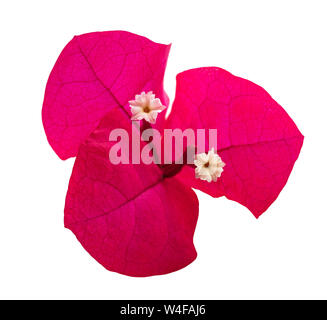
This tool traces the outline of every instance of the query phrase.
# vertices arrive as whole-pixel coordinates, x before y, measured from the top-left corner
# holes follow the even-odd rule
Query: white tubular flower
[[[139,95],[136,95],[134,100],[129,101],[131,109],[132,115],[131,120],[140,120],[144,119],[152,124],[155,124],[158,113],[165,109],[167,106],[163,106],[159,98],[155,98],[155,94],[151,91],[147,93],[143,92]]]
[[[195,167],[196,165],[195,171],[195,177],[208,182],[214,181],[215,183],[217,180],[221,175],[223,171],[223,166],[224,168],[225,164],[222,160],[217,153],[214,152],[214,148],[213,148],[207,153],[209,154],[205,153],[197,154],[195,159],[194,162]]]

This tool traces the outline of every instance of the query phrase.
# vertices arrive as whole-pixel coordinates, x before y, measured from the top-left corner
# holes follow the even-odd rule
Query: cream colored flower
[[[143,119],[153,124],[155,124],[158,113],[165,109],[167,106],[163,106],[159,98],[155,98],[155,94],[151,91],[147,93],[143,92],[139,95],[136,95],[134,100],[129,101],[131,109],[132,115],[131,120],[141,120]]]
[[[207,153],[196,154],[196,159],[194,160],[194,164],[196,167],[195,172],[196,178],[199,178],[208,182],[214,181],[215,183],[220,176],[223,171],[223,166],[224,168],[225,164],[219,156],[219,155],[214,152],[214,148],[213,148]]]

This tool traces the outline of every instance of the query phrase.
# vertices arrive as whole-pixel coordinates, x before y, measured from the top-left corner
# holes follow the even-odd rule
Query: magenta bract
[[[193,243],[193,237],[198,215],[198,201],[194,191],[174,178],[165,178],[161,170],[154,164],[150,165],[140,164],[113,165],[109,160],[108,153],[113,142],[108,141],[109,131],[118,127],[123,128],[128,132],[132,131],[129,121],[121,111],[116,109],[106,115],[98,127],[80,147],[75,163],[68,190],[65,209],[65,226],[73,231],[85,249],[99,262],[109,270],[132,276],[148,276],[168,273],[184,267],[197,258]]]
[[[131,115],[128,101],[138,93],[152,90],[160,98],[164,105],[169,105],[168,97],[163,89],[163,79],[170,47],[170,45],[165,45],[153,42],[146,38],[125,31],[109,31],[85,34],[75,37],[69,42],[61,53],[50,75],[46,88],[42,114],[44,127],[49,143],[61,159],[65,159],[76,156],[78,147],[97,126],[104,115],[113,108],[119,107],[125,110],[127,115]],[[156,125],[156,129],[163,125],[165,110]]]
[[[303,137],[295,124],[282,107],[261,87],[247,80],[237,77],[222,69],[214,67],[209,67],[185,71],[177,76],[176,96],[166,127],[183,129],[190,128],[213,128],[218,129],[218,153],[226,164],[221,178],[215,183],[209,183],[194,178],[194,167],[185,166],[178,177],[184,183],[207,193],[214,197],[225,196],[240,203],[245,206],[258,218],[272,203],[285,185],[300,151],[303,141]]]

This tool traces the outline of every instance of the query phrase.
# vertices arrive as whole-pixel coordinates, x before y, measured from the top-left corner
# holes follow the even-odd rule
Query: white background
[[[0,8],[0,131],[1,135],[0,200],[0,298],[32,298],[177,299],[206,299],[327,298],[327,217],[326,202],[327,154],[326,150],[327,110],[326,98],[327,82],[326,1],[230,1],[167,1],[107,1],[35,1],[1,1]],[[198,191],[200,214],[195,236],[198,258],[194,263],[180,271],[164,276],[145,278],[131,278],[107,271],[87,254],[71,232],[63,227],[64,200],[74,160],[61,161],[52,150],[46,140],[41,121],[41,109],[46,82],[55,60],[65,45],[74,35],[88,32],[117,29],[126,30],[142,35],[161,43],[173,43],[167,69],[165,81],[166,89],[173,101],[175,90],[175,75],[188,68],[212,65],[221,67],[261,85],[286,109],[305,136],[304,146],[288,182],[278,199],[260,219],[256,220],[245,207],[224,198],[214,199]]]

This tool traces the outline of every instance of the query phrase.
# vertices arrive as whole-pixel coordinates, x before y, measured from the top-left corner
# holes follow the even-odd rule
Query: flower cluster
[[[67,193],[65,208],[65,227],[69,228],[92,257],[109,270],[127,275],[140,277],[164,274],[184,268],[197,257],[192,238],[197,224],[199,206],[197,197],[193,189],[198,189],[214,197],[224,197],[238,202],[248,208],[257,219],[274,202],[285,185],[302,147],[303,137],[295,124],[282,107],[260,86],[217,67],[191,69],[178,74],[176,92],[170,115],[166,116],[169,99],[163,88],[163,82],[170,46],[153,42],[146,38],[125,31],[108,31],[91,33],[74,37],[66,46],[60,55],[50,75],[46,88],[42,112],[43,124],[49,143],[61,159],[76,158]],[[146,163],[129,161],[125,164],[112,165],[108,156],[113,144],[108,138],[110,132],[117,128],[123,128],[131,136],[153,128],[161,132],[167,129],[215,129],[219,134],[216,148],[212,149],[210,138],[203,136],[205,149],[196,151],[193,163],[184,161],[184,154],[193,144],[189,140],[181,153],[182,157],[167,164]],[[150,151],[154,154],[166,141],[158,141]],[[140,126],[131,126],[131,120],[139,121]],[[133,151],[127,156],[133,158]]]

